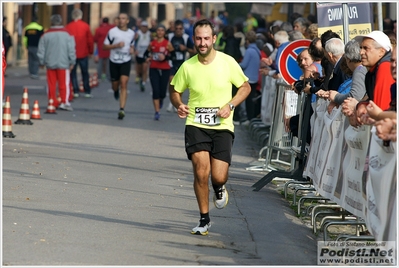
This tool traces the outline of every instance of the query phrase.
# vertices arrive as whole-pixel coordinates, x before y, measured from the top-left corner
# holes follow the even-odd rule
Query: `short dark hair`
[[[103,23],[108,23],[109,22],[109,18],[108,17],[104,17],[102,20]]]
[[[327,31],[323,33],[320,37],[323,49],[324,47],[325,49],[326,42],[332,38],[337,38],[341,39],[341,37],[336,33],[331,30],[327,30]]]
[[[316,37],[311,42],[309,46],[308,51],[310,55],[314,61],[319,61],[324,57],[324,53],[323,48],[320,48],[316,46],[318,41],[321,40],[320,38]]]
[[[182,20],[178,19],[174,22],[175,27],[178,25],[183,25],[184,24]]]
[[[214,26],[209,20],[205,19],[201,19],[196,22],[195,23],[193,27],[193,32],[195,37],[195,29],[198,27],[202,27],[207,26],[211,27],[212,31],[212,36],[216,35],[215,31]]]

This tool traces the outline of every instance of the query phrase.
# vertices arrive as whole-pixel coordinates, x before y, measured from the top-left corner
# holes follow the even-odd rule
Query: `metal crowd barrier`
[[[258,161],[263,161],[264,165],[248,167],[246,170],[253,171],[266,171],[279,170],[290,171],[294,169],[295,161],[295,153],[292,149],[293,141],[294,140],[291,133],[286,131],[284,123],[285,117],[290,117],[299,113],[300,108],[302,105],[302,98],[298,98],[298,96],[291,88],[291,86],[283,82],[270,78],[273,80],[271,81],[266,80],[266,85],[273,81],[276,88],[273,105],[272,107],[266,105],[261,108],[266,109],[266,107],[272,108],[270,113],[264,111],[260,114],[266,114],[270,117],[261,120],[268,124],[270,119],[270,131],[267,145],[260,149]],[[273,91],[266,93],[269,97],[273,96]],[[261,94],[265,94],[263,90]]]

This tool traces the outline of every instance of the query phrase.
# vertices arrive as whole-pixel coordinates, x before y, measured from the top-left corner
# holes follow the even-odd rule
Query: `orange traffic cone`
[[[15,138],[15,136],[12,132],[11,110],[10,107],[10,98],[8,95],[6,98],[6,102],[3,109],[2,128],[3,133],[3,137]]]
[[[49,101],[47,109],[45,113],[50,114],[56,114],[56,108],[55,108],[53,99],[49,99]]]
[[[40,110],[38,100],[35,100],[34,103],[32,113],[31,115],[31,119],[35,119],[40,120],[42,119],[40,114]]]
[[[31,125],[33,124],[30,120],[29,99],[28,101],[28,90],[29,89],[25,88],[24,89],[21,106],[20,111],[19,118],[16,122],[15,120],[15,124],[26,124]]]

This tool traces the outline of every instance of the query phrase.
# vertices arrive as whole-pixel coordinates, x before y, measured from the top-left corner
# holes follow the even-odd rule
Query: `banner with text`
[[[373,23],[372,4],[370,3],[348,3],[348,15],[349,38],[350,40],[359,35],[364,35],[369,33],[374,30],[372,28]],[[342,4],[331,3],[329,4],[317,4],[318,24],[318,35],[321,36],[325,31],[330,30],[337,33],[344,41],[343,16],[344,16],[343,11]]]

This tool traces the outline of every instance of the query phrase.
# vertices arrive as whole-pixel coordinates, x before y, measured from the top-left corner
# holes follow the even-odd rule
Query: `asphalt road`
[[[125,120],[117,120],[118,104],[109,91],[110,83],[102,82],[92,91],[94,99],[77,98],[72,104],[74,112],[57,111],[57,114],[46,114],[45,71],[40,70],[41,80],[33,80],[28,77],[27,67],[10,67],[7,71],[5,95],[10,96],[12,122],[18,119],[23,87],[28,86],[30,110],[35,100],[39,101],[42,120],[32,120],[33,125],[11,125],[16,138],[3,138],[2,194],[3,216],[2,227],[3,237],[2,265],[22,266],[41,265],[49,266],[62,265],[90,266],[119,265],[139,266],[143,265],[166,266],[224,266],[317,265],[317,238],[294,214],[288,203],[276,189],[276,185],[270,184],[257,193],[250,187],[265,174],[244,170],[256,159],[259,148],[249,137],[247,129],[242,126],[236,127],[236,138],[233,151],[233,161],[227,186],[230,195],[228,207],[219,211],[211,205],[210,213],[212,225],[208,236],[191,235],[190,230],[197,224],[199,214],[192,186],[193,181],[191,165],[184,152],[184,120],[179,119],[176,114],[161,111],[161,121],[154,121],[149,82],[145,92],[141,92],[134,82],[134,72],[130,78]]]

